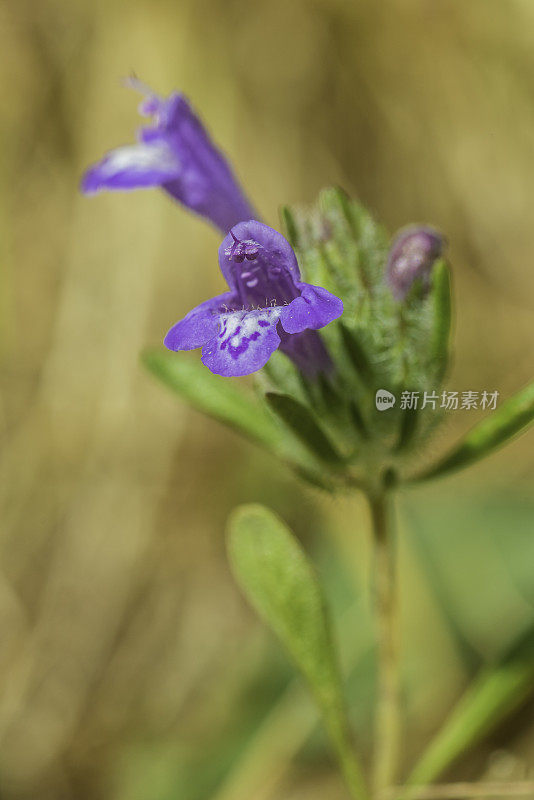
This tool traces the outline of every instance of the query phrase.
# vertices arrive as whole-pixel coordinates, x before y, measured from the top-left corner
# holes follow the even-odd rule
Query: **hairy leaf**
[[[281,429],[253,395],[240,389],[234,381],[212,374],[199,362],[167,351],[156,349],[147,351],[143,355],[143,362],[153,374],[172,390],[187,400],[192,406],[238,431],[253,440],[276,452],[283,446],[284,433]]]
[[[341,335],[341,339],[346,352],[355,370],[362,380],[369,385],[374,386],[375,381],[375,377],[373,368],[362,345],[357,332],[349,328],[341,322],[338,325]]]
[[[229,555],[236,580],[258,613],[276,634],[307,681],[324,718],[326,727],[334,745],[349,786],[355,798],[366,796],[360,769],[352,752],[337,660],[321,588],[314,570],[299,543],[287,527],[271,512],[258,504],[239,508],[231,517],[229,525]]]
[[[142,357],[145,365],[162,382],[198,410],[227,425],[289,464],[300,477],[317,487],[331,492],[333,485],[324,469],[289,431],[285,429],[268,410],[252,393],[239,388],[235,381],[215,375],[207,370],[200,362],[164,350],[154,349],[145,352]]]
[[[420,481],[444,475],[467,466],[487,456],[525,429],[534,419],[534,381],[511,398],[489,416],[476,425],[454,449],[435,465],[419,475],[413,480]]]
[[[269,405],[273,410],[313,454],[323,461],[333,465],[342,465],[344,460],[326,435],[313,414],[307,407],[294,398],[287,395],[270,392],[266,394],[266,399]]]

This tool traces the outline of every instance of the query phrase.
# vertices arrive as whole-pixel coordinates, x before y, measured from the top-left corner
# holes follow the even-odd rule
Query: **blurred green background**
[[[140,0],[10,0],[0,6],[1,136],[0,242],[1,426],[0,689],[0,795],[3,800],[307,800],[346,797],[310,703],[276,644],[255,619],[233,584],[224,554],[224,524],[230,510],[240,501],[264,501],[292,525],[319,564],[343,644],[356,728],[368,746],[373,690],[367,579],[369,560],[366,511],[359,498],[332,500],[300,488],[271,458],[181,404],[144,372],[137,358],[144,345],[158,343],[171,323],[223,285],[216,266],[218,234],[155,191],[82,198],[77,187],[82,169],[109,148],[132,139],[138,99],[119,82],[132,70],[162,94],[179,87],[187,93],[233,161],[243,183],[267,221],[276,226],[279,203],[310,203],[323,185],[339,184],[369,206],[391,230],[412,221],[432,222],[448,234],[457,301],[455,363],[448,385],[454,390],[499,390],[503,398],[531,379],[534,350],[534,225],[534,4],[529,0],[385,0],[381,3],[334,0]],[[405,764],[413,760],[481,663],[493,657],[534,620],[534,439],[531,433],[467,473],[405,495],[400,512],[405,703]],[[448,777],[523,778],[534,772],[533,708],[525,707]],[[433,445],[440,452],[479,417],[473,411],[450,414]]]

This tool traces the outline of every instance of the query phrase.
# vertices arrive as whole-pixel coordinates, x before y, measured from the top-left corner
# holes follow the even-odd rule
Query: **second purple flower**
[[[207,219],[226,233],[235,223],[257,216],[236,178],[225,156],[213,142],[208,132],[183,94],[173,93],[167,98],[161,98],[134,78],[128,81],[129,85],[145,94],[145,98],[140,108],[141,114],[154,117],[154,125],[140,129],[137,143],[120,147],[108,152],[101,160],[86,171],[82,181],[82,192],[92,194],[105,190],[130,190],[139,188],[160,187],[184,206]]]

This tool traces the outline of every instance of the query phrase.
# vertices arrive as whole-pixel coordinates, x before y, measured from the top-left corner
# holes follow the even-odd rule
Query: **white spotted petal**
[[[260,369],[265,365],[272,354],[280,345],[281,340],[276,330],[281,310],[277,307],[246,311],[237,311],[220,315],[220,331],[202,349],[202,362],[214,373],[228,377],[247,375]]]

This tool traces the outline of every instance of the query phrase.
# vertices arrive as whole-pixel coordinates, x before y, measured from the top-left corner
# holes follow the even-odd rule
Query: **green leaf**
[[[421,481],[440,476],[465,467],[487,456],[525,429],[534,419],[534,381],[507,401],[488,417],[475,426],[457,446],[438,463],[414,478],[414,481]]]
[[[431,298],[433,307],[432,326],[430,341],[430,358],[437,368],[437,381],[441,381],[447,369],[449,358],[450,335],[451,331],[452,301],[451,288],[450,269],[445,261],[439,260],[434,266],[432,272],[432,283]]]
[[[146,351],[142,356],[143,363],[158,379],[198,410],[230,427],[275,455],[290,465],[300,477],[314,486],[329,491],[333,491],[333,486],[321,464],[314,460],[305,447],[270,414],[268,410],[252,393],[242,390],[235,381],[212,374],[201,362],[167,351],[154,349]]]
[[[285,235],[292,247],[295,248],[299,246],[299,237],[297,225],[292,210],[287,206],[282,206],[280,209],[280,216]]]
[[[417,431],[418,424],[420,420],[420,411],[417,407],[412,409],[407,408],[402,411],[398,440],[394,448],[394,451],[399,453],[409,449],[413,442]]]
[[[360,341],[357,332],[347,327],[343,322],[337,323],[341,334],[341,339],[345,350],[356,372],[363,381],[370,386],[374,385],[375,379],[374,370]]]
[[[370,435],[367,423],[362,412],[359,403],[353,398],[349,403],[349,410],[350,418],[359,436],[364,439],[368,439]]]
[[[242,506],[234,512],[229,523],[229,555],[235,577],[247,597],[262,618],[277,635],[306,679],[324,718],[326,728],[332,740],[349,787],[354,798],[365,798],[366,792],[360,768],[352,752],[339,670],[322,591],[314,570],[298,541],[276,515],[259,505]]]
[[[319,205],[331,223],[336,226],[336,232],[338,236],[350,234],[353,238],[357,238],[358,233],[354,226],[352,208],[354,203],[346,192],[340,187],[328,187],[321,191],[319,197]]]
[[[294,398],[287,395],[270,392],[266,394],[266,400],[272,409],[312,453],[323,461],[333,465],[340,466],[344,464],[344,460],[320,426],[312,412],[304,405]]]
[[[453,761],[488,735],[534,691],[534,626],[532,626],[505,653],[498,663],[485,667],[471,686],[415,767],[407,782],[408,786],[426,784],[436,779]]]
[[[247,394],[233,381],[213,374],[200,362],[168,351],[160,350],[149,350],[144,353],[142,357],[144,363],[153,374],[172,390],[188,401],[195,408],[224,423],[272,451],[279,453],[284,444],[284,433],[272,418],[251,393]]]

